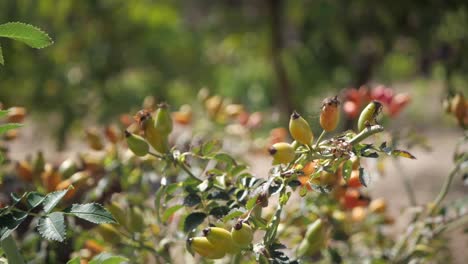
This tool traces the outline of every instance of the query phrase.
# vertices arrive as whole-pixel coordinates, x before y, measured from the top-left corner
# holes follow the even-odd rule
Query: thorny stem
[[[434,202],[430,203],[429,211],[420,215],[419,219],[422,219],[434,213],[440,205],[443,200],[447,194],[452,181],[455,175],[457,174],[464,159],[462,157],[456,164],[454,169],[450,173],[444,182],[443,186]],[[406,233],[400,242],[396,244],[393,250],[394,253],[393,256],[396,260],[400,255],[411,236],[415,236],[418,241],[421,236],[421,230],[415,226],[415,229],[411,232]]]
[[[370,136],[383,131],[385,129],[381,126],[379,125],[376,125],[366,128],[363,130],[357,135],[348,142],[352,145],[353,145],[358,143]]]
[[[461,164],[466,160],[463,158],[456,163],[455,168],[454,168],[446,179],[441,190],[440,191],[436,199],[434,200],[433,205],[432,212],[434,212],[441,203],[446,196],[447,194],[452,181],[454,177],[458,172],[459,171]]]
[[[398,174],[399,174],[403,182],[404,187],[406,192],[408,196],[409,201],[411,206],[415,206],[418,204],[417,203],[414,191],[409,179],[408,175],[405,172],[401,165],[400,159],[394,158],[393,161],[395,165],[395,166],[399,172]]]

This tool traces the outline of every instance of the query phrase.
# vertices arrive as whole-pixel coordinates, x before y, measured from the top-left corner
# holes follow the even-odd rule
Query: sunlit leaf
[[[49,240],[55,240],[61,242],[65,240],[66,233],[64,216],[62,212],[54,212],[40,218],[38,224],[38,230],[41,235],[45,238]]]
[[[105,209],[102,205],[95,203],[89,203],[87,204],[74,204],[69,208],[64,211],[67,213],[96,224],[109,223],[116,223],[115,219],[110,212]]]
[[[176,212],[180,209],[184,207],[183,205],[175,205],[165,210],[163,214],[162,219],[163,222],[167,222],[168,219]]]
[[[32,192],[27,195],[27,203],[29,207],[30,208],[34,208],[41,204],[45,199],[45,196],[36,192]]]
[[[46,47],[52,44],[53,42],[49,36],[44,32],[38,28],[28,24],[17,22],[9,22],[11,23],[0,24],[0,37],[4,37],[16,40],[24,43],[33,48],[38,48],[38,49]]]
[[[239,217],[243,215],[245,212],[238,209],[233,209],[232,211],[227,214],[227,215],[222,218],[223,222],[227,222],[228,221]]]
[[[129,259],[122,256],[115,255],[108,253],[104,252],[97,255],[92,259],[92,260],[87,263],[90,264],[117,264],[126,263],[130,260]]]
[[[412,154],[407,151],[403,150],[393,150],[392,152],[391,150],[391,155],[394,156],[398,156],[411,159],[416,159],[416,157],[412,155]]]
[[[44,200],[43,203],[44,212],[48,213],[49,212],[58,204],[68,191],[68,189],[63,190],[59,191],[58,191],[47,194],[47,195]]]
[[[351,160],[347,160],[343,165],[342,171],[342,175],[345,181],[347,182],[349,180],[352,170],[353,162]]]
[[[5,133],[10,130],[16,129],[22,126],[22,124],[16,123],[8,123],[6,124],[0,125],[0,135]]]

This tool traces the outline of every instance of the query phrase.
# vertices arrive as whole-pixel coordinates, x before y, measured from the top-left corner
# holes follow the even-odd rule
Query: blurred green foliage
[[[39,26],[51,35],[55,42],[54,46],[39,52],[13,42],[2,43],[8,65],[0,69],[0,100],[7,105],[20,105],[28,107],[35,112],[59,112],[62,121],[58,141],[62,141],[75,120],[87,116],[103,122],[114,119],[117,114],[131,111],[148,95],[153,95],[159,100],[166,100],[177,106],[193,99],[200,88],[205,86],[222,95],[231,97],[255,110],[285,104],[302,107],[310,113],[317,110],[303,104],[327,89],[335,91],[346,86],[358,86],[373,80],[387,81],[406,79],[422,74],[429,76],[435,63],[443,66],[448,84],[453,77],[468,70],[466,43],[468,20],[468,7],[465,1],[387,1],[303,0],[293,1],[271,0],[242,1],[224,0],[220,1],[142,0],[135,1],[113,0],[40,0],[8,0],[0,2],[0,22],[21,21]],[[274,68],[271,60],[276,57],[287,73],[284,82],[277,78],[281,69]],[[291,98],[285,98],[282,87]]]

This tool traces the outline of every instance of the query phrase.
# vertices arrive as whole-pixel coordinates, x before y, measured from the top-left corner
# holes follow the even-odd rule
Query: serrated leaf
[[[174,206],[173,206],[164,211],[164,213],[162,217],[162,221],[165,222],[176,212],[180,209],[184,207],[183,205],[176,205]]]
[[[11,23],[0,24],[0,37],[4,37],[16,40],[24,43],[33,48],[38,48],[38,49],[46,47],[52,44],[53,42],[49,36],[44,32],[38,28],[28,24],[17,22],[9,22]]]
[[[370,176],[361,166],[359,169],[359,180],[363,186],[368,187],[368,185],[370,182]]]
[[[30,209],[34,208],[38,206],[45,200],[45,196],[36,192],[32,192],[27,195],[27,203]]]
[[[58,191],[47,194],[47,195],[44,200],[43,203],[44,212],[48,213],[49,212],[58,204],[65,195],[67,193],[68,189],[66,189],[64,190]]]
[[[191,231],[197,227],[203,222],[207,215],[205,213],[199,212],[195,212],[190,214],[185,218],[184,225],[184,232],[187,233]]]
[[[26,218],[19,218],[14,216],[13,214],[9,213],[10,214],[1,215],[0,218],[0,240],[2,240],[9,236]]]
[[[18,203],[24,196],[25,195],[21,196],[20,196],[15,193],[10,193],[10,196],[13,200],[14,204]]]
[[[65,223],[64,216],[62,212],[54,212],[40,218],[38,224],[38,230],[41,235],[45,238],[49,240],[53,240],[61,242],[65,240],[66,233],[65,230]]]
[[[129,259],[121,256],[115,255],[109,253],[103,252],[105,253],[101,253],[93,258],[88,264],[120,264],[120,263],[129,261]]]
[[[235,218],[237,218],[244,214],[244,212],[238,209],[235,209],[233,210],[225,216],[223,217],[222,221],[225,222],[226,222]]]
[[[416,157],[412,155],[412,154],[407,151],[401,150],[396,150],[398,149],[391,151],[391,155],[394,156],[398,156],[407,158],[412,159],[416,159]]]
[[[349,179],[352,171],[352,167],[353,163],[351,160],[347,160],[343,165],[342,171],[342,175],[345,181],[347,182]]]
[[[102,205],[95,203],[89,203],[87,204],[74,204],[69,208],[64,211],[67,213],[96,224],[111,223],[117,223],[111,213],[106,210]]]
[[[22,124],[16,123],[8,123],[6,124],[0,125],[0,135],[5,133],[10,130],[16,129],[22,126]]]

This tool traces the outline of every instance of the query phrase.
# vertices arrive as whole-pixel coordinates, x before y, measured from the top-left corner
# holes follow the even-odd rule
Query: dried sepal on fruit
[[[216,244],[223,244],[227,253],[234,254],[238,253],[240,250],[239,246],[236,245],[233,240],[231,234],[231,232],[223,228],[217,227],[208,227],[203,230],[203,234],[211,243]]]
[[[340,103],[340,102],[337,97],[337,96],[334,97],[326,98],[323,102],[321,110],[320,119],[320,124],[323,129],[328,132],[335,130],[339,122],[340,116],[340,111],[338,107]]]
[[[156,129],[154,120],[150,112],[146,110],[140,110],[135,117],[135,121],[136,120],[140,129],[144,132],[144,136],[149,144],[157,151],[160,153],[165,153],[169,150],[168,143],[168,134],[164,135],[160,130]]]
[[[187,245],[190,249],[191,251],[195,252],[204,257],[210,259],[220,259],[224,257],[226,253],[225,249],[223,244],[216,244],[216,245],[212,243],[205,237],[192,237],[187,240]]]
[[[231,231],[233,241],[240,247],[244,247],[249,246],[253,239],[253,231],[251,227],[246,223],[242,221],[238,221],[233,227]]]
[[[293,161],[295,157],[295,151],[292,145],[288,143],[284,142],[280,142],[280,143],[273,144],[268,150],[271,156],[273,156],[273,165],[282,164],[287,164]]]

